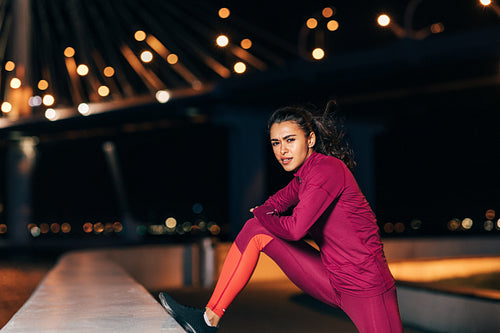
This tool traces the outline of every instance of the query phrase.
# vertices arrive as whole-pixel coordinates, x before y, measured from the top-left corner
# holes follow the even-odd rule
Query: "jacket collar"
[[[315,151],[313,151],[310,155],[299,168],[294,174],[294,176],[299,178],[300,179],[304,178],[307,172],[307,169],[309,169],[309,166],[322,154],[320,154]]]

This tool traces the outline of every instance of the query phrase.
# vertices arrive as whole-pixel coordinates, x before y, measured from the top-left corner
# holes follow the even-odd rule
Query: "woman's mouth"
[[[286,159],[282,159],[282,164],[285,165],[291,162],[292,158],[284,158]]]

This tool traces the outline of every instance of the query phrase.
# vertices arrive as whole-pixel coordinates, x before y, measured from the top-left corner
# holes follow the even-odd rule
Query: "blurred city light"
[[[227,8],[221,8],[218,12],[219,17],[224,19],[229,17],[230,15],[230,10]]]
[[[239,74],[241,74],[245,72],[246,70],[246,65],[242,62],[237,62],[234,66],[234,71]]]
[[[321,48],[316,48],[312,51],[312,55],[315,60],[320,60],[324,58],[325,54],[323,49]]]
[[[64,51],[64,56],[68,58],[73,57],[75,54],[75,50],[71,47],[67,47]]]
[[[391,21],[389,16],[385,14],[382,14],[378,16],[377,21],[380,26],[385,27],[389,25]]]
[[[247,49],[246,50],[251,48],[252,46],[252,41],[250,39],[246,38],[241,41],[240,45],[243,49]]]
[[[7,102],[3,102],[1,106],[1,111],[4,113],[8,113],[12,110],[12,106],[11,103]]]
[[[81,76],[86,76],[89,72],[89,67],[84,64],[80,64],[77,68],[77,74]]]
[[[221,35],[217,37],[216,42],[219,47],[226,47],[229,43],[229,39],[228,37],[224,35]]]
[[[139,30],[134,33],[134,37],[136,41],[144,41],[146,38],[147,37],[145,32],[141,30]]]
[[[108,66],[104,68],[103,73],[106,77],[110,77],[114,76],[115,72],[114,68],[110,66]]]
[[[39,81],[37,86],[39,90],[45,91],[44,90],[48,89],[49,85],[48,81],[42,79],[42,80]]]
[[[45,94],[42,100],[44,105],[47,106],[52,106],[55,102],[55,98],[50,94]]]
[[[53,121],[57,120],[58,116],[56,111],[52,108],[48,108],[45,112],[45,117],[49,120]]]
[[[20,79],[18,78],[12,78],[10,82],[10,87],[13,89],[17,89],[21,87],[21,83],[22,84]]]
[[[148,63],[152,61],[153,59],[153,54],[149,51],[143,51],[140,56],[140,58],[144,63]]]
[[[14,70],[16,66],[14,62],[9,60],[9,61],[6,62],[4,67],[6,71],[8,71],[9,72]]]
[[[161,90],[157,92],[155,96],[156,96],[157,101],[161,103],[165,103],[169,101],[170,97],[170,93],[168,91],[164,90]]]
[[[90,108],[88,104],[86,103],[82,103],[78,105],[78,112],[83,115],[86,116],[90,114]]]
[[[317,27],[318,23],[316,19],[314,18],[309,18],[306,22],[306,26],[310,29],[315,29]]]

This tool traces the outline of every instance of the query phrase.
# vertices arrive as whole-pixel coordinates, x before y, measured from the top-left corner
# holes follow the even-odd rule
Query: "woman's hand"
[[[258,208],[260,206],[256,206],[252,208],[251,207],[249,211],[252,213],[253,213],[254,209]]]

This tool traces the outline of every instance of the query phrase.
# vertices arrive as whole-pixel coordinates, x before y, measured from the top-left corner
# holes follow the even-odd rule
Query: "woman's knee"
[[[268,235],[274,237],[261,223],[257,218],[250,218],[245,224],[241,230],[238,234],[235,241],[237,245],[240,249],[245,248],[251,239],[258,235]]]

